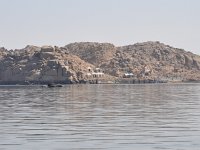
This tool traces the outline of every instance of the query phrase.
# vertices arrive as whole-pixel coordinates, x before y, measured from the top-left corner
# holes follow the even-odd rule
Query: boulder
[[[53,52],[51,53],[55,52],[55,51],[54,47],[50,46],[42,46],[41,49],[42,54],[44,51],[44,53],[47,52]]]
[[[54,53],[52,52],[42,52],[44,53],[40,53],[40,59],[49,60],[56,59],[56,57]]]

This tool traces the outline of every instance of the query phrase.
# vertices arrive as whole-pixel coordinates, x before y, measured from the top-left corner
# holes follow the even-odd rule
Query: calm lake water
[[[0,86],[0,150],[80,150],[171,150],[200,150],[200,84],[147,84],[145,85],[67,85],[61,88],[47,88],[19,86]]]

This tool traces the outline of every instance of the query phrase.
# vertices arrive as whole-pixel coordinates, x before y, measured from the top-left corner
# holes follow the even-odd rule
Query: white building
[[[95,68],[94,70],[90,67],[88,67],[88,73],[86,75],[87,77],[100,78],[104,76],[104,74],[100,68]]]
[[[134,74],[132,73],[126,73],[122,76],[125,78],[129,78],[134,77]]]

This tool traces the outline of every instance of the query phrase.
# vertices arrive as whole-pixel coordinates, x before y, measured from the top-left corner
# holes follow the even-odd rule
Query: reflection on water
[[[199,150],[200,144],[200,84],[154,84],[152,85],[68,85],[62,88],[50,88],[14,86],[4,86],[0,87],[0,150],[34,150],[36,149],[49,150],[83,149],[88,150],[90,149],[129,150],[135,149],[140,150],[187,150],[192,148],[192,150]]]

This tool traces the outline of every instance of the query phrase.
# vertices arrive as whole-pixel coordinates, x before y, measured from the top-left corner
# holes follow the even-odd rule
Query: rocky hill
[[[27,83],[47,83],[52,82],[65,83],[78,82],[85,77],[82,77],[87,70],[88,67],[94,67],[94,66],[82,60],[78,57],[74,55],[68,54],[62,51],[57,47],[45,46],[41,47],[31,46],[27,46],[26,48],[19,50],[12,51],[8,51],[2,48],[1,47],[0,54],[0,83],[4,84]]]
[[[171,81],[200,81],[200,56],[194,54],[181,49],[174,48],[159,42],[150,42],[138,43],[131,45],[119,47],[115,47],[113,44],[107,43],[79,42],[81,43],[72,43],[63,47],[56,47],[48,46],[38,47],[29,45],[23,49],[17,50],[7,50],[4,48],[0,48],[0,84],[31,83],[47,83],[52,82],[67,83],[80,82],[84,80],[90,80],[90,69],[100,68],[105,74],[104,78],[107,79],[108,77],[113,79],[120,78],[129,78],[131,74],[131,78],[138,79],[155,79]]]
[[[118,77],[123,77],[125,73],[132,73],[135,78],[144,79],[159,79],[157,78],[168,80],[200,80],[200,56],[193,54],[190,52],[185,51],[181,49],[174,48],[168,45],[158,42],[146,42],[142,43],[137,43],[133,45],[124,46],[120,47],[115,47],[114,45],[106,43],[75,43],[64,46],[68,52],[78,56],[82,59],[92,64],[101,68],[108,74]]]
[[[82,59],[98,67],[99,67],[106,62],[113,58],[115,54],[117,49],[113,44],[107,43],[101,43],[85,42],[81,42],[79,43],[74,43],[67,45],[64,47],[67,52],[78,56]]]

